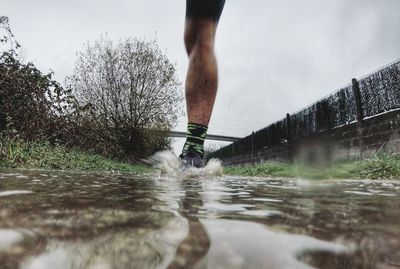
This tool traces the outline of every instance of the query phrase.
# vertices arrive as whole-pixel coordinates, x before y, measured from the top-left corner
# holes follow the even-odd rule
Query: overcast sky
[[[208,133],[243,137],[280,119],[287,113],[294,112],[320,98],[349,83],[352,77],[361,77],[400,57],[400,0],[336,0],[332,1],[310,0],[226,0],[217,35],[216,51],[219,63],[220,83],[218,95]],[[185,0],[34,0],[1,0],[0,15],[8,16],[16,38],[26,51],[26,59],[33,62],[44,72],[53,70],[58,81],[62,82],[66,75],[71,74],[76,57],[76,52],[82,50],[84,42],[97,40],[105,32],[113,41],[126,37],[135,37],[151,39],[155,37],[172,62],[176,62],[180,80],[184,81],[187,64],[182,35],[184,24]],[[186,120],[183,116],[176,130],[185,131]],[[177,141],[174,148],[179,149],[184,141]]]

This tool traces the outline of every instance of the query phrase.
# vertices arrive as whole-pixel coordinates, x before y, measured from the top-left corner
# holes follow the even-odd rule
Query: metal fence
[[[388,111],[400,108],[400,59],[394,63],[374,73],[363,78],[359,81],[361,96],[361,101],[363,108],[364,116],[369,117]]]
[[[285,118],[247,136],[210,154],[208,158],[228,158],[238,154],[248,153],[253,151],[299,139],[299,138],[327,131],[333,128],[348,124],[355,121],[361,121],[365,118],[400,108],[400,59],[393,63],[380,69],[377,71],[358,80],[353,79],[351,84],[340,89],[327,97],[320,100],[314,103],[310,106],[298,112],[291,115],[287,114]]]

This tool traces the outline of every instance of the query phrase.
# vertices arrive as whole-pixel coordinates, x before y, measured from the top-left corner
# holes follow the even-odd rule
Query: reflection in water
[[[0,244],[0,251],[2,251],[6,250],[23,241],[23,236],[20,232],[8,229],[0,229],[0,239],[1,237]]]
[[[163,178],[151,174],[139,175],[86,174],[36,171],[0,171],[0,268],[7,268],[241,268],[372,268],[400,268],[400,182],[380,181],[320,181],[265,179],[236,177],[182,178],[175,177]]]
[[[210,246],[210,241],[207,233],[197,215],[199,210],[203,205],[203,201],[199,193],[202,189],[202,181],[191,179],[183,179],[181,185],[185,192],[185,193],[180,202],[180,207],[178,211],[181,215],[183,217],[187,219],[189,227],[188,233],[184,240],[179,245],[176,252],[175,258],[172,263],[168,267],[169,269],[182,268],[192,268],[197,264],[199,260],[205,256]]]
[[[213,240],[208,261],[208,268],[271,268],[288,269],[292,268],[301,269],[308,269],[313,268],[301,262],[296,258],[305,251],[322,251],[332,253],[345,253],[347,250],[343,245],[326,242],[302,235],[294,235],[270,231],[260,224],[242,221],[230,220],[204,220],[203,222]]]

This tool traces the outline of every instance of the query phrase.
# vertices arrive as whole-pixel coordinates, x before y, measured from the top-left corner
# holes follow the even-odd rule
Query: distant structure
[[[234,142],[239,140],[242,138],[226,136],[216,135],[207,134],[207,135],[206,139],[209,140],[223,141],[230,142]],[[175,137],[186,138],[186,132],[183,132],[173,131],[171,132],[170,133],[170,137]]]

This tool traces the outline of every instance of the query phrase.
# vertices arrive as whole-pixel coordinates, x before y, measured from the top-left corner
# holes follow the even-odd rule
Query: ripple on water
[[[261,218],[283,215],[283,213],[279,211],[273,210],[250,210],[246,211],[243,211],[238,214],[244,215]]]
[[[10,191],[0,191],[0,197],[8,196],[12,195],[27,194],[33,193],[32,191],[24,190],[12,190]]]
[[[229,204],[211,203],[206,203],[202,208],[208,211],[228,212],[235,212],[246,211],[248,207],[249,208],[255,207],[255,205],[245,204]]]
[[[265,202],[280,203],[284,201],[279,199],[265,198],[252,198],[247,200],[249,200],[256,201]]]
[[[20,174],[15,175],[16,178],[21,179],[25,179],[30,178],[28,176]]]
[[[344,191],[345,193],[354,194],[361,195],[365,195],[369,196],[374,194],[373,193],[360,191]]]
[[[10,261],[15,261],[16,266],[7,268],[65,268],[69,266],[79,268],[131,268],[133,263],[138,268],[166,268],[170,260],[193,262],[194,256],[201,257],[200,263],[207,263],[203,268],[269,268],[282,268],[311,269],[311,265],[320,268],[392,268],[398,262],[400,212],[395,205],[400,201],[400,182],[358,181],[325,181],[271,180],[235,177],[220,177],[193,179],[170,177],[166,180],[161,180],[155,175],[133,177],[125,176],[88,174],[84,175],[59,173],[58,179],[54,179],[51,172],[41,177],[37,171],[27,173],[29,180],[15,180],[17,173],[8,175],[0,174],[0,181],[6,188],[1,189],[0,196],[0,227],[24,227],[28,230],[38,232],[32,236],[21,228],[0,231],[0,269],[4,257]],[[347,250],[343,245],[322,241],[315,238],[339,238],[343,242],[356,245],[358,249],[353,255],[332,256]],[[200,242],[204,242],[203,252],[196,252]],[[289,234],[283,231],[291,231],[298,234]],[[343,263],[350,264],[346,267],[340,267]]]

